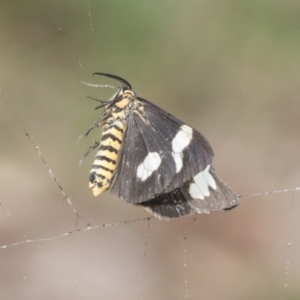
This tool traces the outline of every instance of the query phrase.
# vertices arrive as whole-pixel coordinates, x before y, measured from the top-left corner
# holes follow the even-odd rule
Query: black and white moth
[[[108,189],[124,201],[136,205],[142,206],[159,218],[166,219],[180,217],[194,213],[208,213],[213,210],[228,210],[240,204],[240,196],[234,193],[217,175],[211,164],[214,156],[212,148],[204,136],[194,129],[145,99],[137,96],[129,83],[125,80],[115,75],[104,73],[93,73],[118,80],[122,85],[115,94],[107,101],[99,100],[104,111],[100,119],[93,124],[84,135],[88,135],[90,131],[97,127],[102,127],[102,137],[100,142],[93,146],[90,150],[99,146],[89,177],[89,186],[96,197]]]

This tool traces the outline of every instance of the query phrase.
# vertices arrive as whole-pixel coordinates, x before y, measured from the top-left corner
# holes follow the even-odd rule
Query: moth
[[[240,196],[232,191],[218,176],[211,164],[214,156],[213,150],[205,137],[196,130],[145,99],[136,95],[129,82],[118,76],[106,73],[93,73],[114,79],[122,85],[108,101],[98,100],[102,104],[96,108],[104,107],[103,115],[88,129],[85,135],[97,127],[102,127],[102,137],[100,141],[90,148],[88,152],[99,147],[89,176],[89,186],[95,197],[108,190],[125,202],[145,208],[155,216],[162,219],[170,219],[198,213],[208,213],[213,210],[226,210],[236,207],[241,201]]]

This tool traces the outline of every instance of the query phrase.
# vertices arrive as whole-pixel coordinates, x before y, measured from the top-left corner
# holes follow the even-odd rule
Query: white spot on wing
[[[192,139],[193,135],[193,129],[190,127],[186,125],[182,125],[174,138],[173,137],[172,144],[172,152],[173,158],[175,162],[176,168],[176,173],[178,173],[182,168],[183,163],[182,160],[182,153],[185,148],[189,145]]]
[[[137,177],[143,181],[144,181],[151,176],[154,171],[158,169],[161,163],[161,158],[157,152],[149,152],[142,163],[138,166],[137,171]]]
[[[204,196],[208,196],[210,195],[209,191],[209,187],[207,183],[203,174],[204,171],[203,171],[199,173],[194,177],[194,180],[197,186]]]
[[[208,165],[206,169],[202,172],[207,183],[212,189],[216,190],[217,188],[216,182],[215,181],[211,174],[209,172],[210,165]]]
[[[178,132],[172,141],[172,151],[175,153],[181,153],[190,143],[192,139],[192,133],[193,129],[190,127],[186,125],[182,125],[180,128],[182,129],[179,131]]]
[[[204,200],[205,197],[204,196],[201,192],[197,185],[195,183],[191,183],[189,188],[189,192],[192,198],[195,199],[199,199]]]
[[[210,196],[209,187],[210,187],[215,190],[217,189],[217,186],[215,181],[211,174],[209,172],[210,165],[206,167],[206,169],[201,172],[200,172],[193,178],[194,182],[191,183],[189,187],[189,192],[192,198],[197,199],[202,199],[202,200],[206,197]]]
[[[181,152],[180,154],[178,153],[172,153],[173,158],[175,162],[176,168],[176,173],[177,173],[181,170],[183,165]]]

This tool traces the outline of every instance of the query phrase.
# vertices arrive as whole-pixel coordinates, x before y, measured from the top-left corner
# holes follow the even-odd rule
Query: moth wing
[[[159,137],[165,143],[166,161],[173,166],[172,179],[170,183],[165,188],[164,192],[169,192],[180,186],[211,164],[214,154],[210,145],[203,135],[194,129],[190,127],[170,114],[152,104],[147,101],[145,104],[144,112],[150,122],[151,134],[147,135],[147,129],[144,125],[139,127],[142,135],[150,139],[145,141],[149,145]]]
[[[211,162],[213,158],[213,152],[210,146],[204,137],[196,131],[162,110],[148,102],[142,103],[145,101],[141,99],[142,109],[131,111],[128,117],[126,130],[119,156],[118,164],[110,185],[110,191],[115,194],[123,200],[127,202],[136,204],[144,202],[153,198],[157,195],[171,191],[179,187],[208,166]],[[181,138],[183,138],[183,145],[181,145]],[[181,152],[177,153],[179,148]]]
[[[198,187],[201,187],[197,198],[194,192],[191,194],[190,185],[195,184],[195,180],[193,179],[186,183],[181,187],[174,190],[168,193],[158,195],[154,198],[148,201],[139,204],[152,214],[161,219],[170,219],[189,215],[195,212],[200,213],[208,213],[213,210],[228,210],[237,206],[241,201],[240,196],[234,193],[217,175],[212,167],[209,171],[211,178],[207,182],[204,176],[203,178],[206,182],[206,188],[203,188],[203,183],[198,183]],[[214,188],[208,185],[212,182],[211,179],[212,178],[215,183]],[[200,191],[202,186],[202,192]],[[206,192],[208,187],[208,193]]]
[[[172,173],[170,168],[167,163],[160,163],[164,159],[162,150],[158,152],[157,148],[163,149],[164,145],[163,141],[157,139],[155,144],[151,145],[151,148],[147,147],[145,142],[145,138],[142,134],[137,123],[138,116],[134,113],[132,113],[128,118],[128,122],[123,141],[119,154],[119,160],[114,175],[110,184],[110,191],[126,202],[131,203],[140,203],[152,198],[158,193],[162,191],[167,184],[166,180]],[[164,175],[161,177],[159,173],[153,174],[155,171],[151,172],[151,164],[153,169],[157,166]],[[145,168],[143,163],[146,157],[150,158],[146,162],[149,167],[149,173]],[[141,180],[147,176],[147,179]]]
[[[205,173],[205,176],[201,176],[205,182],[209,192],[206,196],[205,192],[201,192],[202,197],[197,197],[197,193],[191,193],[191,186],[196,184],[201,191],[201,182],[199,185],[199,180],[195,179],[199,176],[196,176],[190,181],[184,184],[182,188],[182,192],[188,200],[191,206],[199,213],[208,213],[213,210],[229,210],[237,206],[241,201],[241,197],[237,194],[232,191],[221,179],[217,174],[212,166],[201,173]],[[212,180],[214,183],[213,185]]]

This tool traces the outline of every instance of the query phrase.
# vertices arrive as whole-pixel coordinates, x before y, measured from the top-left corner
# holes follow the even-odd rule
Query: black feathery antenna
[[[111,74],[105,73],[101,73],[95,72],[97,73],[93,73],[93,77],[95,75],[100,75],[115,79],[116,80],[122,83],[124,86],[130,88],[128,89],[132,89],[132,88],[129,82],[122,78],[118,76]]]

